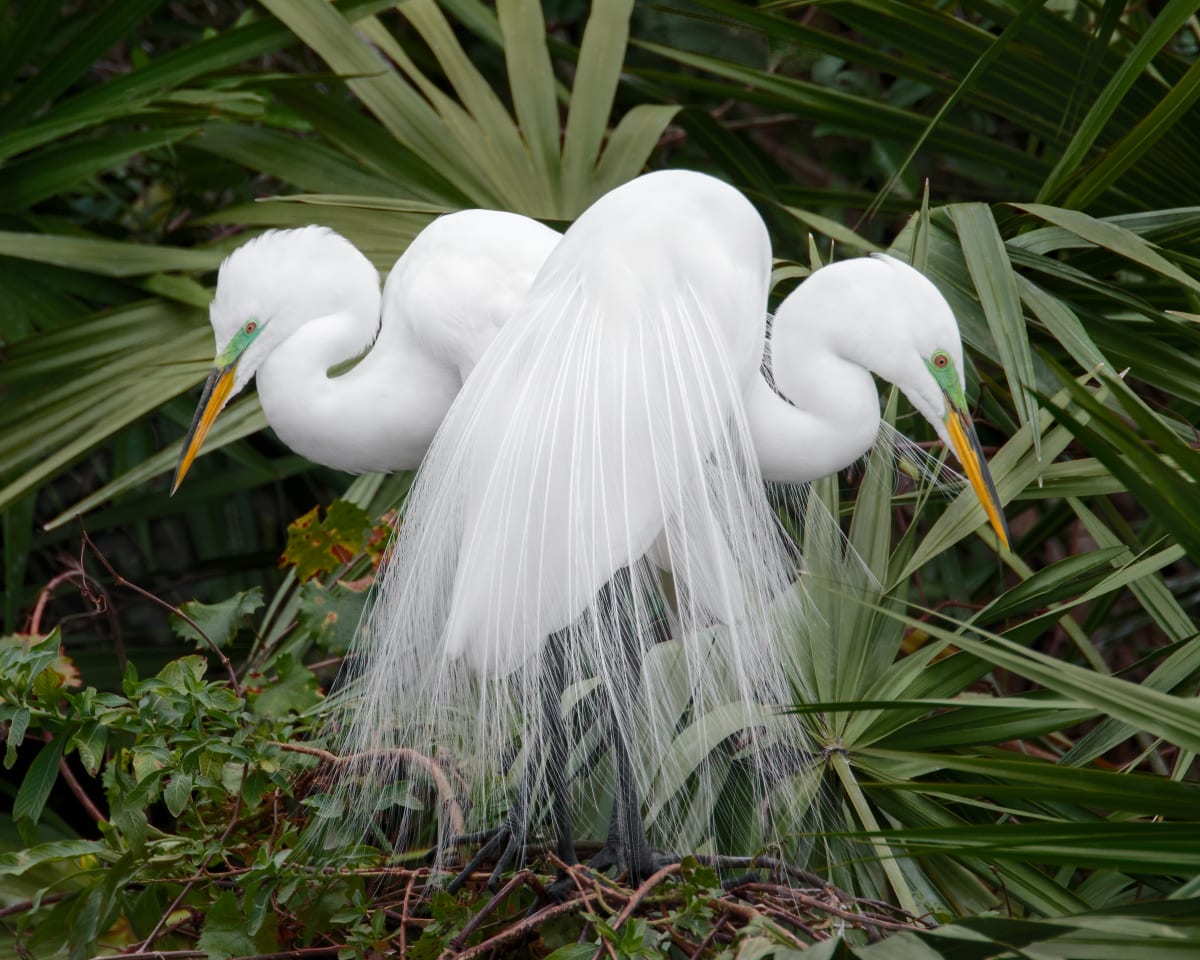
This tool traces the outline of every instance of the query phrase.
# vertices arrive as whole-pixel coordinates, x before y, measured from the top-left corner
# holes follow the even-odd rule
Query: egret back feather
[[[796,717],[779,710],[793,701],[786,648],[777,641],[800,611],[791,552],[765,498],[743,406],[745,385],[758,374],[771,258],[766,229],[742,195],[709,177],[675,171],[648,175],[610,194],[584,214],[553,251],[525,299],[463,387],[425,459],[360,640],[341,720],[341,754],[360,758],[334,788],[352,816],[369,817],[381,783],[399,774],[396,748],[415,748],[486,791],[512,767],[513,745],[538,743],[543,736],[540,704],[546,636],[565,633],[571,722],[584,755],[589,734],[612,726],[630,752],[655,843],[669,851],[716,845],[713,813],[741,782],[737,801],[761,824],[807,805],[781,786],[804,754],[802,729]],[[646,555],[657,540],[673,571],[670,592]],[[544,803],[544,778],[531,786],[533,809]],[[671,240],[687,232],[686,258]],[[631,652],[640,664],[640,676],[625,667]]]

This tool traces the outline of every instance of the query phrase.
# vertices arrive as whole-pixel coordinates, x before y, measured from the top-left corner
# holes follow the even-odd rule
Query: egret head
[[[859,358],[872,372],[897,385],[957,457],[992,526],[1007,548],[1009,535],[1001,504],[967,406],[962,343],[958,323],[949,305],[935,285],[919,271],[892,257],[878,255],[834,264],[815,273],[806,284],[823,276],[830,281],[838,270],[854,275],[837,278],[841,284],[854,287],[855,308],[868,322],[846,324],[839,334],[845,355]]]
[[[216,345],[215,357],[175,472],[172,493],[178,488],[217,417],[229,399],[245,387],[272,350],[303,325],[316,318],[343,313],[371,326],[378,324],[380,292],[378,272],[355,246],[333,231],[316,225],[294,229],[268,231],[233,251],[221,265],[210,314]],[[372,333],[363,330],[364,342]]]

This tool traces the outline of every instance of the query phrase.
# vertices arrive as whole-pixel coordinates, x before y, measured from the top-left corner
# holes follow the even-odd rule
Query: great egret
[[[763,221],[739,192],[707,176],[676,170],[643,176],[603,196],[568,230],[454,402],[423,463],[362,638],[345,711],[343,753],[360,759],[336,789],[350,817],[371,815],[381,781],[399,776],[401,748],[420,750],[490,784],[508,769],[513,736],[527,750],[502,864],[522,847],[524,820],[549,805],[564,851],[572,817],[566,803],[568,722],[584,748],[597,731],[611,728],[617,795],[613,822],[624,864],[636,875],[648,871],[639,795],[657,840],[670,849],[713,840],[711,812],[723,800],[775,812],[807,803],[788,784],[803,733],[797,719],[774,708],[792,700],[792,653],[776,639],[797,612],[792,557],[763,496],[762,479],[809,480],[850,463],[871,446],[880,412],[872,371],[897,384],[956,452],[1001,538],[1007,538],[1000,506],[966,410],[960,337],[952,313],[931,283],[889,257],[854,261],[820,271],[785,302],[776,319],[772,354],[778,395],[760,376],[771,254]],[[647,556],[653,548],[669,561],[675,586],[670,603]],[[675,641],[658,644],[661,618],[670,617]],[[563,715],[561,692],[570,685],[572,709]],[[730,750],[699,749],[723,741]]]
[[[787,654],[773,642],[781,621],[795,615],[791,559],[762,498],[760,476],[791,482],[818,478],[858,458],[876,438],[880,412],[871,370],[898,384],[959,456],[997,531],[1005,538],[1002,515],[964,405],[961,346],[954,317],[932,283],[890,257],[850,261],[820,270],[785,301],[775,321],[772,350],[777,394],[759,376],[770,252],[762,221],[737,191],[699,174],[668,172],[642,177],[597,202],[553,251],[525,300],[520,299],[558,235],[517,217],[456,235],[445,217],[419,236],[388,280],[384,315],[402,320],[394,337],[387,318],[371,353],[347,376],[330,380],[328,366],[362,352],[379,314],[369,264],[339,238],[316,230],[272,233],[236,252],[222,268],[212,314],[220,353],[176,476],[177,485],[220,407],[258,369],[265,412],[286,443],[317,461],[352,470],[414,467],[461,382],[504,317],[517,315],[455,404],[423,468],[367,631],[359,690],[345,718],[347,752],[369,758],[343,786],[353,812],[371,811],[379,777],[393,774],[397,747],[422,747],[458,763],[474,757],[489,783],[515,730],[531,756],[514,806],[524,812],[553,794],[556,826],[569,833],[560,692],[570,680],[582,684],[575,715],[581,731],[613,727],[615,777],[627,801],[614,817],[627,861],[641,834],[641,813],[627,796],[647,796],[657,836],[675,847],[686,825],[697,837],[696,810],[711,809],[729,782],[728,759],[679,757],[683,745],[721,732],[744,738],[736,761],[760,806],[786,781],[776,745],[800,735],[799,725],[769,708],[789,701]],[[656,644],[655,622],[670,611],[646,554],[675,570],[674,643]],[[271,279],[289,262],[295,273],[278,287]],[[697,799],[690,806],[677,789],[686,781]],[[423,295],[390,298],[411,287]]]
[[[256,375],[258,392],[268,422],[290,448],[317,463],[352,472],[416,469],[464,378],[526,291],[560,234],[528,218],[504,212],[469,210],[440,217],[418,235],[389,274],[381,298],[378,271],[350,242],[322,226],[267,232],[236,249],[221,265],[210,317],[218,350],[175,473],[172,492],[178,488],[223,405]],[[362,361],[341,376],[328,376],[330,368],[359,356],[370,347]]]

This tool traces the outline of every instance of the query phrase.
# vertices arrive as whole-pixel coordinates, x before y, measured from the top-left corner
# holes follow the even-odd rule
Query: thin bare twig
[[[39,592],[35,606],[26,623],[26,632],[32,635],[41,635],[41,621],[50,598],[57,587],[64,583],[74,579],[86,580],[86,576],[81,570],[71,569],[58,574],[45,584]]]
[[[407,930],[410,918],[410,899],[417,875],[415,871],[407,880],[402,906],[399,929],[400,947],[399,955],[403,957],[407,956]]]
[[[95,823],[100,824],[107,819],[82,786],[70,768],[65,757],[61,757],[59,764],[60,774],[72,793],[88,815]]]
[[[450,940],[447,949],[440,955],[439,960],[448,960],[462,950],[466,943],[487,917],[491,915],[519,886],[528,885],[532,880],[540,889],[541,885],[530,870],[521,870],[510,879],[472,918],[455,937]]]
[[[631,916],[638,906],[652,891],[655,887],[670,875],[678,873],[681,868],[681,864],[673,863],[662,868],[645,880],[634,892],[619,915],[615,919],[612,924],[612,928],[616,930]]]
[[[710,944],[714,941],[722,927],[729,921],[729,912],[723,910],[716,922],[710,929],[707,934],[697,947],[694,956],[699,957]]]
[[[240,697],[243,691],[230,660],[218,646],[199,626],[195,621],[176,606],[128,580],[119,573],[91,539],[83,525],[82,517],[78,518],[83,545],[90,549],[118,586],[124,587],[176,615],[190,626],[205,642],[219,659],[229,678],[234,693]]]
[[[492,937],[469,949],[455,955],[455,960],[473,960],[513,941],[520,939],[543,924],[559,916],[579,911],[585,907],[585,901],[582,897],[567,902],[548,906],[526,917]]]
[[[26,900],[0,909],[0,918],[22,913],[59,901],[70,895],[64,892],[49,895],[42,897],[38,900]]]
[[[886,919],[876,916],[867,916],[844,908],[834,903],[804,894],[797,890],[780,885],[759,883],[747,883],[736,889],[771,894],[837,917],[865,925],[869,924],[892,930],[913,930],[916,922],[904,923]]]

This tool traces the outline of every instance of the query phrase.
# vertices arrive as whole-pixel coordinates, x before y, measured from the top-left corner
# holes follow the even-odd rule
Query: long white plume
[[[767,233],[756,211],[737,191],[703,175],[674,171],[647,175],[607,195],[580,218],[554,250],[514,318],[505,325],[462,389],[423,464],[353,656],[337,720],[341,755],[354,756],[333,788],[351,832],[367,832],[387,783],[411,781],[411,797],[459,804],[469,826],[487,826],[520,790],[536,823],[551,783],[571,784],[576,826],[602,841],[612,777],[611,736],[628,747],[654,846],[673,852],[747,853],[798,831],[812,797],[798,787],[808,754],[801,723],[784,709],[798,699],[788,652],[803,602],[793,581],[797,561],[767,502],[745,420],[742,389],[760,368],[771,258]],[[566,772],[540,764],[526,780],[521,763],[546,738],[542,708],[554,645],[561,645],[566,693],[561,704],[573,753]],[[442,794],[427,787],[434,767]]]

